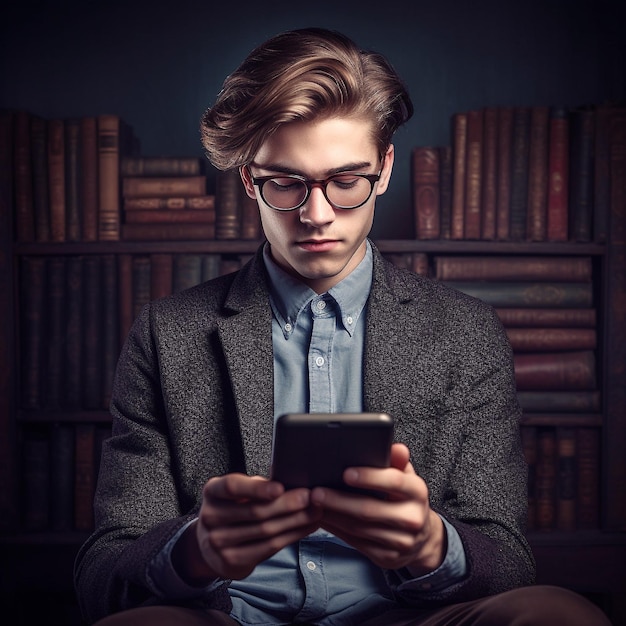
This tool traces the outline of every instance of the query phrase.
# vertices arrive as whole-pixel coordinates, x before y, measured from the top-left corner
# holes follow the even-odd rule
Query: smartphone
[[[344,483],[342,475],[346,468],[358,466],[389,467],[394,425],[392,417],[385,413],[311,413],[307,414],[286,414],[278,417],[275,424],[271,468],[271,478],[280,482],[287,488],[322,486],[351,491],[360,491],[349,487]]]

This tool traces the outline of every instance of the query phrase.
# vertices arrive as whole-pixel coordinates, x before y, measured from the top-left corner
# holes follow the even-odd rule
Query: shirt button
[[[317,305],[318,310],[324,310],[326,307],[326,303],[324,300],[320,300],[319,302],[318,300],[316,307]]]
[[[306,567],[311,571],[313,571],[316,569],[316,565],[313,561],[309,561],[306,563]]]
[[[284,329],[287,332],[291,332],[292,328],[292,325],[290,323],[286,323]]]
[[[349,316],[346,319],[348,325],[352,325],[354,320],[353,321],[353,317]]]
[[[320,356],[318,356],[315,360],[315,362],[318,367],[322,367],[324,364],[324,358]]]

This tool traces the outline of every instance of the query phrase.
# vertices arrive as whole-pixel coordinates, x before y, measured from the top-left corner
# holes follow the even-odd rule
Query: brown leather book
[[[552,241],[567,241],[568,237],[569,193],[569,121],[568,112],[565,107],[555,107],[550,110],[549,125],[548,187],[547,216],[547,240]]]
[[[451,239],[459,240],[464,239],[465,234],[464,229],[464,225],[466,178],[466,160],[467,132],[468,118],[466,113],[458,113],[453,116],[452,125],[452,139],[453,143],[452,168],[452,194],[451,217]]]
[[[467,112],[467,133],[466,156],[465,189],[464,216],[464,240],[477,240],[481,238],[482,205],[483,150],[483,111],[480,109]]]
[[[438,239],[440,235],[440,180],[439,176],[440,172],[439,151],[437,147],[422,146],[412,149],[412,196],[416,239]]]
[[[547,208],[548,186],[548,166],[549,106],[536,106],[531,108],[528,175],[528,196],[526,238],[530,241],[545,241],[547,236]]]

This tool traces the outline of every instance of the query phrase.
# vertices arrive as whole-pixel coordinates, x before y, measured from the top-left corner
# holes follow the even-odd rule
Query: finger
[[[204,497],[210,499],[216,499],[236,501],[253,500],[270,500],[279,497],[284,491],[284,487],[279,483],[258,477],[250,477],[244,474],[237,473],[233,473],[222,476],[209,479],[205,484],[203,491]]]
[[[410,452],[407,446],[401,443],[394,443],[391,449],[390,466],[402,470],[404,470],[409,462],[410,458]]]

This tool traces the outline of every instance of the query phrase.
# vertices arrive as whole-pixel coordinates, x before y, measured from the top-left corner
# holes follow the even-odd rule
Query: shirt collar
[[[270,288],[270,302],[275,316],[280,324],[286,339],[290,336],[297,324],[301,313],[313,299],[321,297],[315,291],[280,268],[272,258],[270,252],[270,247],[267,242],[263,250],[263,259],[269,276]],[[370,242],[366,239],[366,252],[364,258],[352,272],[327,292],[336,303],[341,326],[352,336],[369,296],[372,282],[373,262],[373,255]]]

